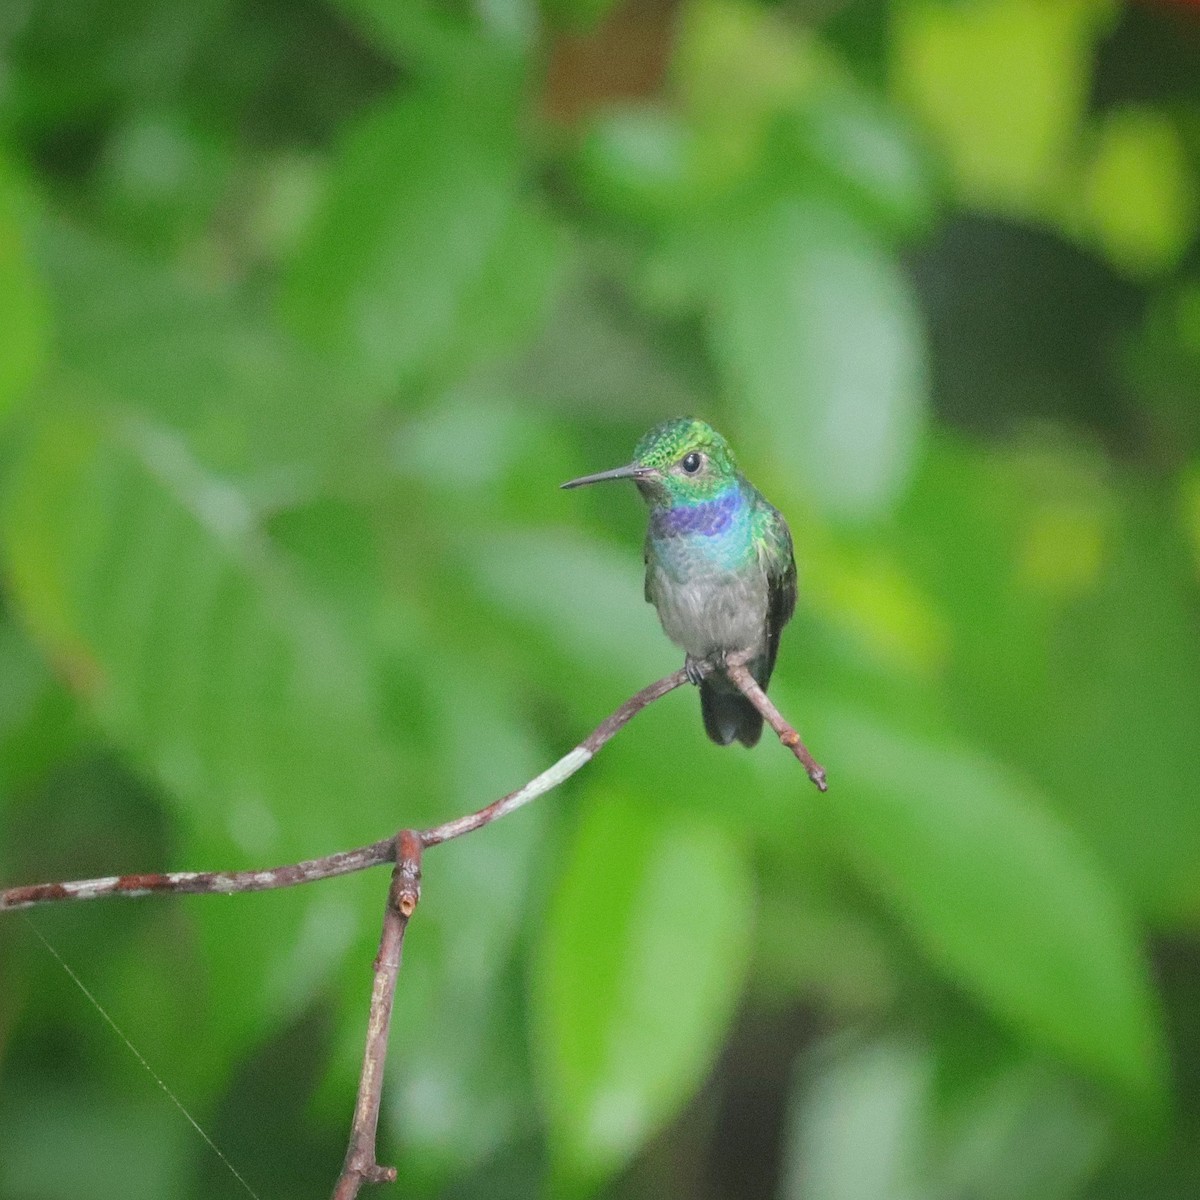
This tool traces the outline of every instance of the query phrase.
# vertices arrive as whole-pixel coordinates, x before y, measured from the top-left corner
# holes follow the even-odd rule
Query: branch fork
[[[0,913],[53,902],[93,900],[111,896],[138,897],[163,894],[247,892],[293,886],[342,875],[391,862],[393,868],[374,973],[362,1069],[346,1158],[331,1200],[355,1200],[364,1184],[395,1183],[398,1169],[377,1164],[376,1147],[389,1030],[407,926],[419,903],[422,853],[427,849],[478,830],[555,788],[586,764],[639,712],[687,682],[696,682],[717,667],[709,662],[689,662],[689,666],[648,685],[622,704],[576,747],[528,783],[477,811],[421,831],[407,829],[370,845],[316,859],[265,870],[229,872],[183,872],[114,876],[82,881],[39,884],[0,889]],[[730,656],[721,667],[805,768],[810,779],[821,792],[827,790],[826,773],[751,674],[744,658]]]

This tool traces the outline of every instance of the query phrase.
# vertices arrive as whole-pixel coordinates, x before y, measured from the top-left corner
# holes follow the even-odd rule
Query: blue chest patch
[[[706,536],[715,536],[728,533],[744,510],[744,502],[739,490],[733,488],[714,499],[691,505],[681,505],[655,511],[652,517],[652,536],[659,538],[669,538],[689,535]]]
[[[739,488],[732,488],[713,499],[701,503],[656,510],[651,519],[647,550],[659,567],[679,582],[705,576],[714,571],[727,572],[739,569],[752,554],[751,506]]]

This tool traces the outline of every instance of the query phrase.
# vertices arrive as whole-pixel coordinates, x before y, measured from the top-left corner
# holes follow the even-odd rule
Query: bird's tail
[[[762,716],[739,690],[718,672],[705,677],[700,684],[701,711],[706,734],[718,745],[728,745],[736,739],[748,748],[756,745],[760,738],[763,724]]]

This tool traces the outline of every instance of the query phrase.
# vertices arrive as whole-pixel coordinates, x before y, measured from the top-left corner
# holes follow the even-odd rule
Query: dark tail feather
[[[753,747],[759,740],[762,732],[763,718],[750,702],[728,682],[707,677],[700,684],[701,709],[705,730],[710,739],[719,745],[728,745],[736,739],[747,747]]]

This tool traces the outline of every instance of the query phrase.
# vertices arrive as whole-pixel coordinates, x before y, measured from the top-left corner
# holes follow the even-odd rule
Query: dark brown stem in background
[[[395,839],[395,864],[386,907],[379,952],[374,964],[375,973],[359,1090],[345,1163],[333,1194],[333,1200],[353,1200],[364,1183],[394,1182],[397,1177],[397,1168],[380,1166],[376,1160],[376,1142],[390,1024],[406,929],[420,897],[421,839],[415,831],[404,830]]]

